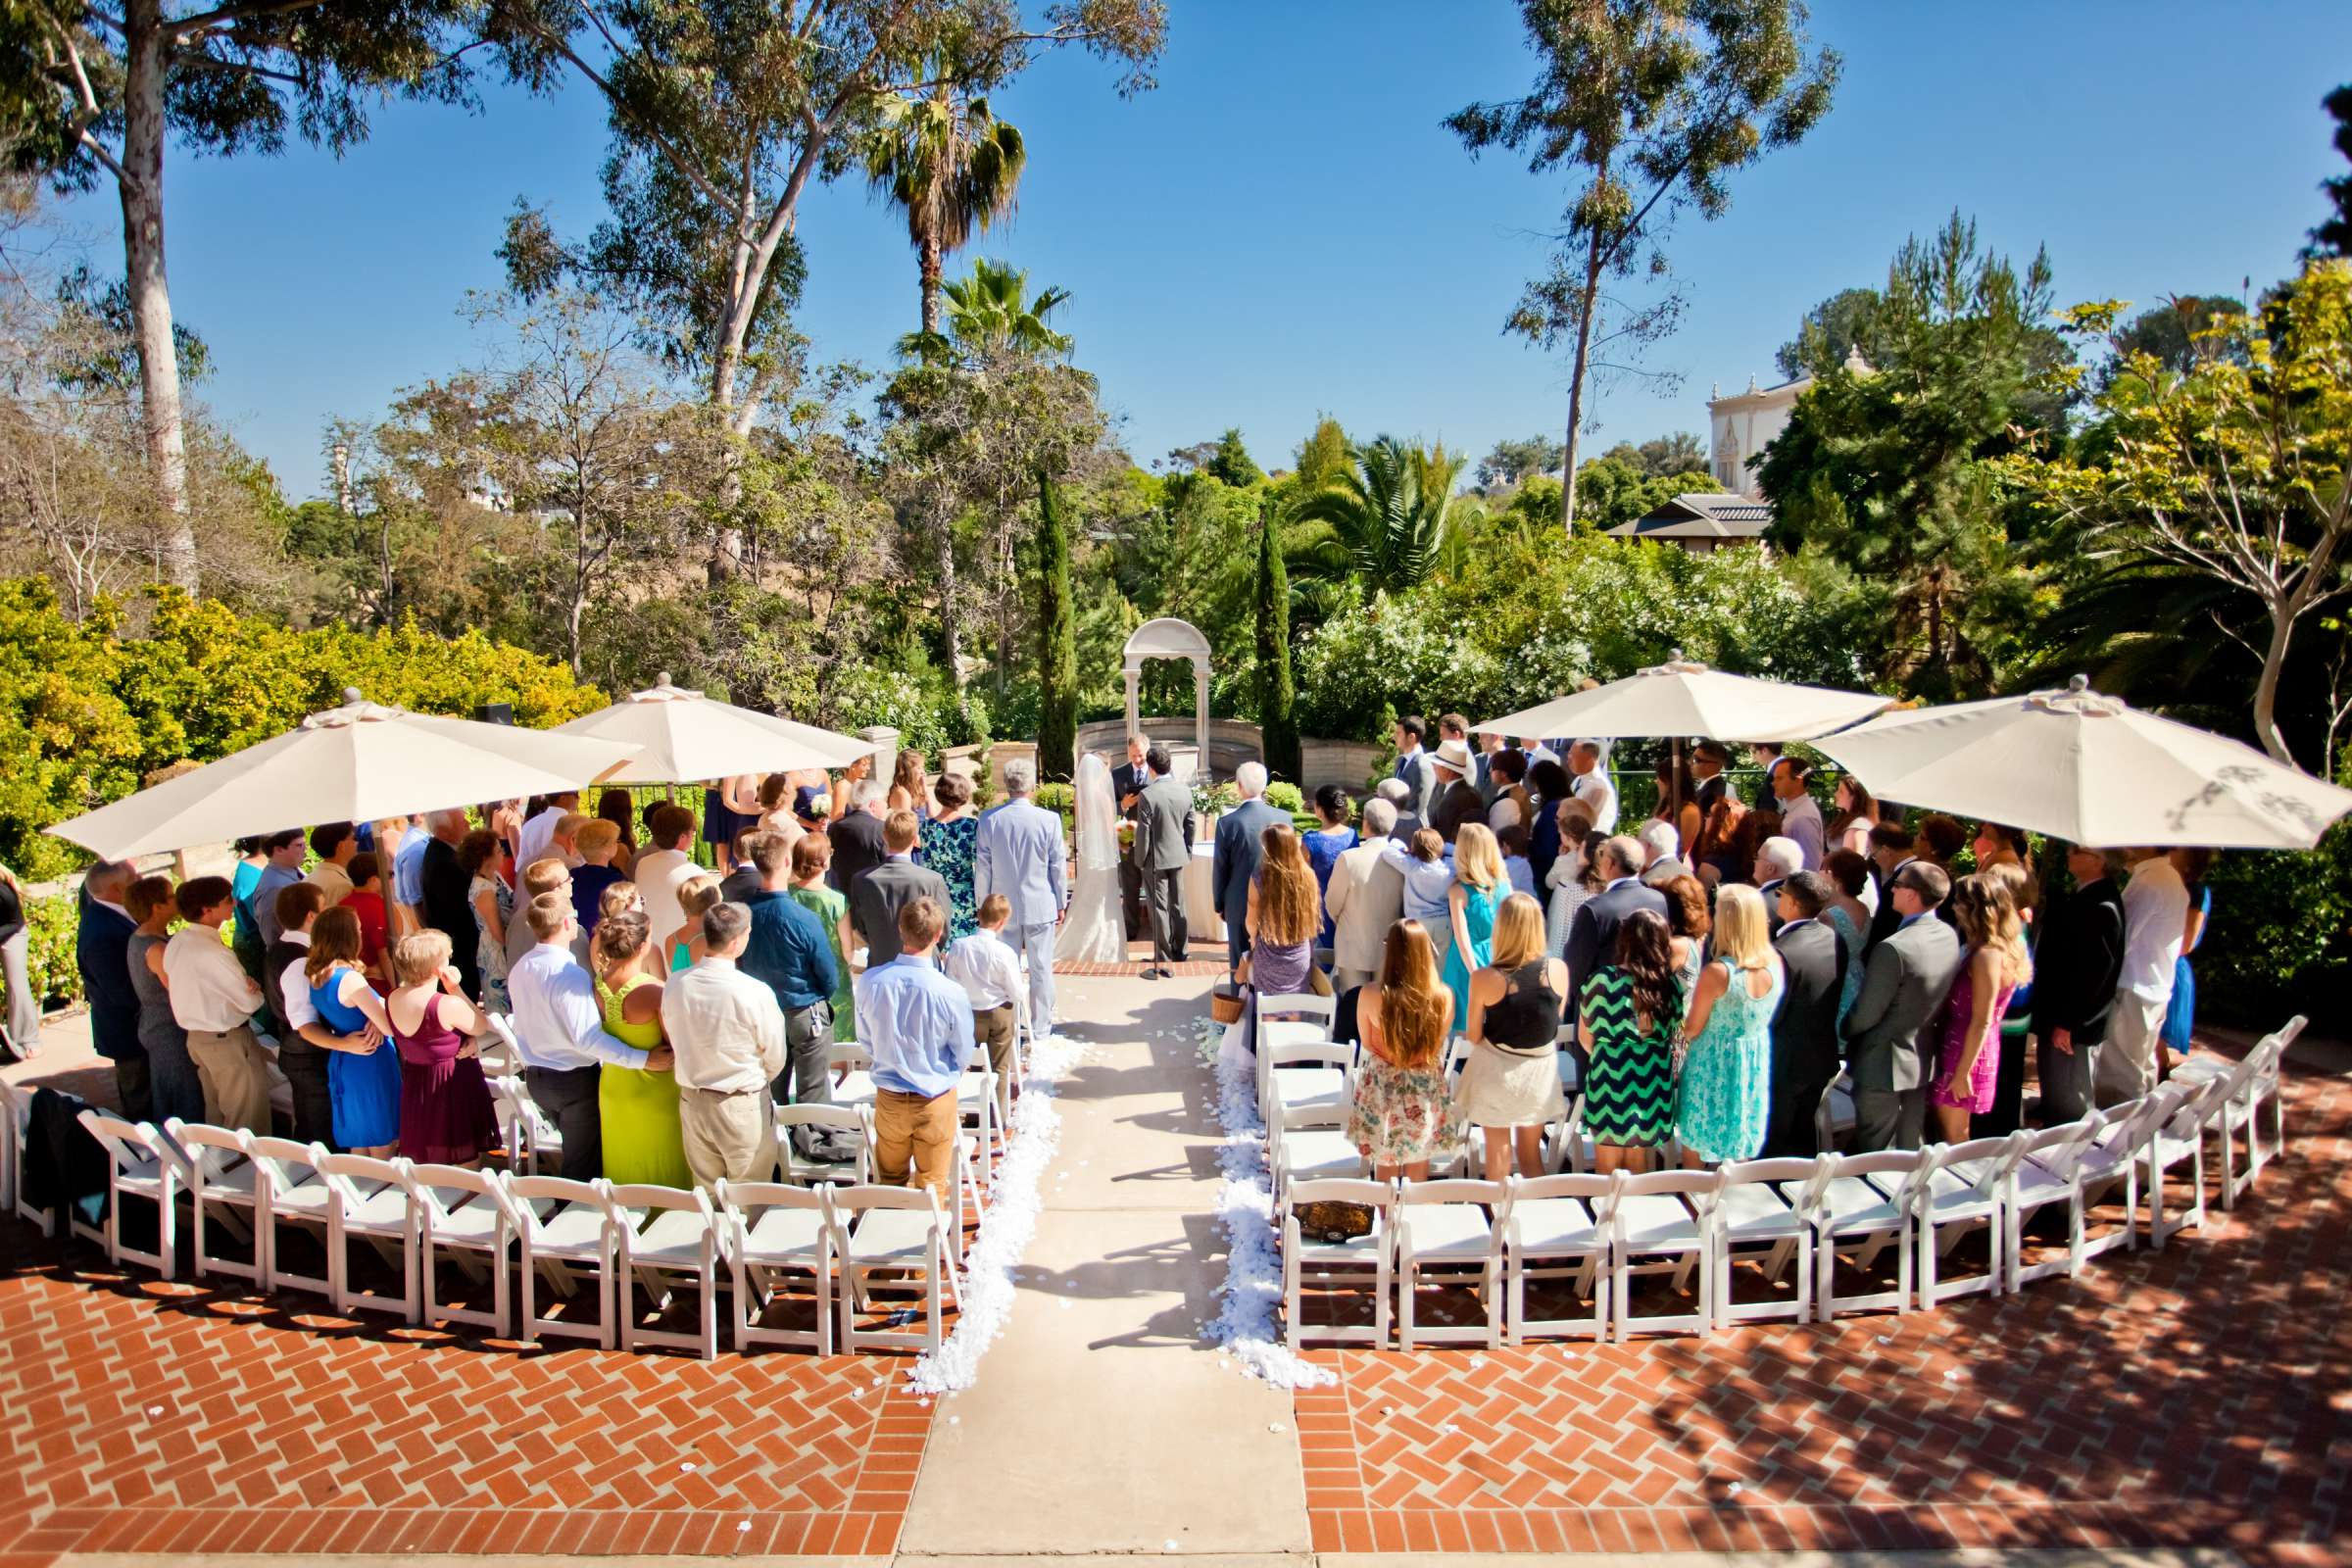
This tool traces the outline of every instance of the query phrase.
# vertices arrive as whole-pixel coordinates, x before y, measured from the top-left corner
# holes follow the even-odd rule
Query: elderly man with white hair
[[[1411,837],[1424,823],[1414,805],[1414,797],[1410,786],[1401,780],[1392,778],[1383,780],[1376,786],[1375,797],[1391,806],[1392,826],[1388,835],[1401,842],[1409,842]]]
[[[1053,974],[1054,937],[1067,906],[1066,856],[1060,816],[1034,804],[1035,766],[1019,759],[1004,765],[1004,776],[1008,801],[985,813],[979,821],[974,853],[975,904],[1001,893],[1011,906],[1002,940],[1027,958],[1032,1038],[1042,1042],[1051,1035],[1054,997]]]
[[[1686,862],[1680,858],[1680,834],[1674,823],[1660,819],[1652,819],[1644,824],[1638,835],[1647,857],[1641,878],[1645,885],[1656,887],[1678,878],[1691,874]]]
[[[1795,840],[1785,836],[1774,836],[1764,840],[1759,848],[1753,870],[1759,893],[1763,897],[1770,926],[1776,937],[1782,922],[1778,911],[1780,888],[1788,878],[1806,869],[1804,850]]]
[[[1326,895],[1326,909],[1334,925],[1333,982],[1336,993],[1370,983],[1380,969],[1389,929],[1402,914],[1404,888],[1402,875],[1383,853],[1396,824],[1396,807],[1385,797],[1375,796],[1361,809],[1361,837],[1357,846],[1342,853],[1335,861]]]
[[[1625,919],[1638,910],[1649,910],[1664,919],[1668,916],[1665,895],[1640,881],[1646,854],[1640,840],[1625,835],[1606,838],[1593,857],[1603,887],[1575,910],[1563,956],[1570,970],[1570,997],[1581,997],[1584,984],[1615,958],[1618,932]],[[1586,1059],[1581,1046],[1571,1046],[1582,1070]]]
[[[1290,823],[1290,816],[1262,800],[1269,778],[1264,764],[1252,761],[1241,764],[1234,781],[1242,798],[1239,805],[1218,819],[1214,833],[1211,877],[1214,912],[1225,922],[1230,970],[1237,970],[1243,955],[1249,951],[1250,941],[1244,918],[1250,887],[1263,858],[1262,833],[1267,826]]]
[[[834,852],[827,875],[829,885],[846,898],[853,898],[857,878],[882,862],[889,855],[883,839],[883,808],[887,798],[887,785],[868,777],[851,787],[848,809],[825,828]]]

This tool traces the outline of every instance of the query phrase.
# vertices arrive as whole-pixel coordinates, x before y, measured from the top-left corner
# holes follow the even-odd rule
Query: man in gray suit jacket
[[[1188,944],[1181,879],[1192,858],[1193,820],[1190,790],[1167,776],[1171,761],[1164,748],[1154,745],[1146,753],[1151,781],[1139,797],[1134,857],[1143,876],[1152,935],[1152,964],[1145,970],[1145,978],[1162,978],[1169,972],[1167,966],[1185,959]]]
[[[1934,915],[1949,892],[1949,877],[1933,863],[1919,859],[1906,865],[1890,879],[1887,893],[1900,924],[1869,951],[1863,986],[1842,1029],[1855,1087],[1857,1147],[1862,1151],[1921,1148],[1924,1131],[1926,1084],[1936,1048],[1933,1026],[1963,960],[1954,928]]]
[[[913,863],[911,857],[919,834],[919,821],[909,809],[891,812],[883,823],[884,859],[858,876],[851,891],[849,908],[853,928],[866,938],[868,971],[897,959],[902,950],[898,916],[901,908],[925,896],[934,899],[943,910],[950,906],[950,894],[939,873]]]
[[[1267,826],[1291,823],[1290,815],[1266,804],[1262,797],[1269,778],[1263,763],[1246,762],[1237,770],[1236,785],[1242,797],[1240,805],[1217,819],[1213,842],[1212,882],[1214,908],[1226,927],[1230,970],[1237,968],[1250,944],[1245,919],[1249,891],[1263,858],[1262,833]]]
[[[1041,1041],[1051,1034],[1054,995],[1053,979],[1054,934],[1066,907],[1066,852],[1059,814],[1036,806],[1031,798],[1035,784],[1034,764],[1024,760],[1007,763],[1003,773],[1009,801],[981,816],[974,848],[975,905],[993,893],[1005,895],[1012,907],[1003,938],[1026,956],[1033,1036]]]

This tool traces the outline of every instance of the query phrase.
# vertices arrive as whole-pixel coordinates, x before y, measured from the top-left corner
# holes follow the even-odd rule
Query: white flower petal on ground
[[[1307,1362],[1280,1341],[1277,1320],[1282,1296],[1280,1255],[1272,1222],[1273,1199],[1263,1145],[1264,1130],[1247,1064],[1233,1057],[1213,1057],[1217,1082],[1216,1113],[1226,1135],[1219,1153],[1223,1177],[1215,1216],[1228,1241],[1228,1275],[1218,1290],[1223,1308],[1206,1337],[1229,1352],[1247,1372],[1276,1386],[1295,1390],[1336,1384],[1336,1372]]]

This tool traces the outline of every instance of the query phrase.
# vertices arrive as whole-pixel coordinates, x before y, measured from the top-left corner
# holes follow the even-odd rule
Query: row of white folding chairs
[[[161,1130],[85,1110],[80,1119],[110,1153],[112,1193],[102,1227],[74,1227],[105,1248],[111,1262],[143,1264],[172,1278],[178,1195],[192,1200],[191,1259],[198,1277],[220,1272],[251,1280],[266,1293],[289,1286],[324,1294],[339,1313],[381,1309],[413,1323],[460,1322],[507,1334],[512,1312],[508,1259],[518,1256],[521,1279],[520,1335],[527,1343],[547,1334],[592,1338],[603,1348],[672,1347],[716,1354],[719,1260],[729,1263],[734,1291],[734,1344],[794,1343],[830,1354],[834,1345],[833,1281],[840,1279],[840,1345],[937,1348],[943,1296],[959,1292],[956,1230],[928,1190],[856,1184],[812,1189],[775,1183],[718,1184],[714,1194],[651,1185],[622,1185],[328,1153],[322,1147],[174,1120]],[[921,1336],[857,1329],[855,1307],[865,1307],[878,1270],[921,1278],[927,1326]],[[797,1270],[812,1275],[819,1301],[815,1329],[770,1330],[758,1324],[774,1277]],[[700,1328],[694,1335],[643,1328],[629,1308],[631,1279],[643,1284],[658,1312],[666,1306],[674,1283],[699,1289]],[[352,1282],[348,1248],[355,1237],[377,1249],[400,1279],[399,1295],[361,1290]],[[325,1246],[325,1277],[296,1273],[278,1250],[280,1225],[317,1229]],[[491,1308],[458,1307],[437,1299],[442,1254],[493,1289]],[[123,1200],[145,1200],[156,1207],[158,1250],[138,1251],[122,1241]],[[567,1298],[594,1282],[594,1320],[539,1313],[540,1284]],[[207,1226],[220,1226],[252,1241],[251,1261],[216,1256],[206,1246]]]
[[[2147,1233],[2154,1247],[2204,1218],[2204,1137],[2217,1127],[2228,1152],[2239,1124],[2251,1131],[2263,1085],[2304,1021],[2298,1017],[2226,1071],[2163,1085],[2151,1095],[2059,1127],[1925,1150],[1729,1163],[1712,1171],[1553,1175],[1508,1182],[1448,1180],[1389,1186],[1355,1177],[1300,1176],[1292,1144],[1318,1135],[1271,1126],[1291,1336],[1303,1338],[1298,1290],[1306,1279],[1371,1267],[1378,1296],[1374,1326],[1332,1329],[1331,1338],[1388,1340],[1390,1271],[1397,1273],[1403,1345],[1412,1346],[1419,1273],[1474,1271],[1488,1309],[1484,1326],[1418,1331],[1419,1339],[1506,1339],[1574,1325],[1526,1321],[1523,1281],[1547,1271],[1528,1266],[1567,1257],[1593,1300],[1591,1334],[1715,1326],[1763,1317],[1829,1320],[1843,1310],[1925,1307],[1969,1292],[2004,1293],[2061,1272],[2073,1278],[2091,1255],[2137,1245],[2139,1193],[2147,1192]],[[1629,1317],[1629,1277],[1662,1254],[1682,1276],[1701,1267],[1695,1311],[1659,1317]],[[1373,1211],[1372,1232],[1344,1242],[1309,1242],[1300,1233],[1296,1206],[1320,1201],[1362,1203]],[[1732,1293],[1734,1255],[1760,1247],[1775,1283],[1795,1262],[1795,1299],[1739,1303]],[[2026,1264],[2021,1247],[2026,1219],[2052,1203],[2065,1204],[2069,1240],[2065,1256]],[[1899,1267],[1894,1291],[1839,1298],[1834,1266],[1841,1254],[1867,1268],[1890,1245]],[[1987,1235],[1988,1268],[1967,1279],[1939,1278],[1939,1262],[1970,1230]],[[2126,1188],[2125,1224],[2095,1241],[2086,1234],[2087,1202],[2119,1182]],[[2166,1211],[2167,1173],[2189,1164],[2188,1194],[2177,1218]],[[1498,1316],[1496,1284],[1508,1280],[1508,1303]],[[1610,1290],[1590,1289],[1606,1266]]]

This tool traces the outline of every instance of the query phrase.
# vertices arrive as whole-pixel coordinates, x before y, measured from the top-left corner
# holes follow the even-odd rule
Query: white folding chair
[[[851,1042],[835,1044],[829,1048],[828,1069],[836,1075],[829,1092],[831,1103],[837,1106],[863,1107],[870,1112],[876,1101],[876,1093],[871,1074],[871,1052],[863,1045]]]
[[[1833,1322],[1840,1311],[1890,1309],[1899,1314],[1909,1312],[1913,1298],[1914,1189],[1923,1178],[1920,1152],[1892,1150],[1850,1155],[1832,1155],[1827,1180],[1822,1183],[1814,1208],[1816,1282],[1814,1296],[1816,1322]],[[1894,1290],[1841,1297],[1836,1290],[1836,1266],[1840,1254],[1851,1252],[1855,1267],[1868,1269],[1889,1246],[1897,1252],[1897,1284]]]
[[[504,1013],[486,1011],[488,1030],[479,1043],[478,1061],[486,1078],[513,1077],[519,1080],[524,1064],[510,1017]]]
[[[2228,1081],[2217,1078],[2198,1085],[2160,1085],[2155,1097],[2168,1102],[2165,1111],[2151,1118],[2148,1137],[2137,1158],[2148,1210],[2147,1232],[2152,1248],[2162,1250],[2171,1236],[2192,1226],[2202,1231],[2206,1220],[2203,1137],[2207,1108]],[[2184,1163],[2189,1167],[2189,1195],[2179,1219],[2167,1219],[2165,1208],[2167,1174]]]
[[[2076,1121],[2028,1134],[2022,1157],[2012,1164],[2000,1202],[2007,1232],[2002,1252],[2006,1261],[2008,1293],[2015,1294],[2023,1285],[2063,1273],[2072,1278],[2078,1275],[2084,1255],[2085,1218],[2080,1175],[2082,1153],[2100,1122],[2095,1112]],[[2064,1203],[2068,1209],[2069,1241],[2067,1254],[2028,1265],[2022,1260],[2026,1218],[2052,1203]]]
[[[820,1355],[832,1354],[834,1343],[833,1271],[834,1216],[829,1186],[804,1187],[773,1183],[733,1183],[721,1179],[712,1194],[719,1220],[722,1249],[730,1267],[735,1313],[733,1344],[739,1353],[758,1343],[807,1348]],[[812,1330],[770,1329],[760,1323],[781,1281],[798,1273],[809,1276],[816,1300]]]
[[[621,1350],[631,1350],[642,1345],[694,1350],[707,1360],[715,1358],[718,1344],[717,1317],[719,1231],[710,1199],[702,1191],[644,1184],[605,1185],[602,1190],[616,1247],[615,1295]],[[700,1292],[698,1329],[692,1334],[644,1327],[632,1302],[631,1280],[643,1285],[655,1315],[666,1310],[677,1282],[690,1277]]]
[[[250,1154],[251,1135],[243,1130],[183,1122],[172,1117],[165,1128],[187,1161],[185,1176],[193,1206],[190,1251],[194,1274],[199,1280],[218,1272],[263,1284],[268,1264],[266,1250],[270,1231],[266,1210],[267,1184]],[[221,1226],[251,1245],[250,1261],[215,1257],[207,1250],[207,1224]]]
[[[777,1105],[774,1114],[775,1135],[784,1171],[790,1181],[804,1186],[848,1181],[863,1183],[872,1181],[873,1133],[870,1106],[834,1104]],[[799,1154],[793,1134],[804,1127],[854,1140],[856,1152],[854,1161],[825,1161]]]
[[[1580,1045],[1578,1023],[1571,1008],[1571,1016],[1562,1022],[1555,1034],[1556,1061],[1564,1103],[1580,1095],[1584,1087],[1574,1048]]]
[[[1327,1117],[1289,1125],[1280,1120],[1267,1125],[1266,1134],[1273,1192],[1279,1203],[1289,1184],[1300,1180],[1358,1179],[1368,1175],[1368,1163],[1355,1144],[1344,1130],[1345,1113],[1335,1108]]]
[[[956,1089],[959,1134],[964,1137],[971,1152],[970,1163],[976,1180],[975,1205],[981,1190],[994,1191],[998,1136],[1005,1124],[999,1118],[999,1077],[984,1061],[966,1069]]]
[[[2139,1155],[2166,1104],[2153,1094],[2089,1113],[2096,1125],[2079,1152],[2076,1182],[2085,1213],[2085,1234],[2081,1252],[2087,1259],[2115,1249],[2135,1250],[2137,1243],[2136,1209],[2139,1187]],[[2123,1224],[2095,1237],[2087,1233],[2087,1207],[2119,1184],[2125,1192]]]
[[[6,1138],[11,1152],[8,1205],[17,1216],[39,1227],[44,1237],[55,1238],[58,1215],[54,1210],[36,1207],[28,1201],[22,1174],[24,1154],[29,1139],[32,1092],[0,1079],[0,1114],[4,1114],[7,1129]]]
[[[1326,1179],[1292,1183],[1284,1215],[1282,1248],[1286,1344],[1297,1347],[1310,1339],[1369,1343],[1385,1347],[1389,1337],[1394,1248],[1389,1224],[1394,1189],[1380,1181]],[[1370,1327],[1338,1323],[1308,1324],[1302,1318],[1302,1286],[1309,1282],[1328,1287],[1367,1283],[1374,1287],[1374,1324]],[[1370,1209],[1370,1229],[1363,1235],[1340,1241],[1309,1240],[1302,1233],[1297,1211],[1302,1204],[1345,1201]]]
[[[1837,1151],[1859,1123],[1849,1076],[1841,1075],[1824,1088],[1815,1112],[1816,1147],[1825,1152]]]
[[[952,1293],[960,1303],[960,1285],[954,1268],[949,1217],[930,1189],[859,1184],[832,1189],[833,1243],[841,1273],[841,1348],[852,1354],[860,1347],[936,1350],[941,1343],[944,1298]],[[870,1308],[875,1273],[884,1271],[919,1278],[926,1325],[922,1334],[860,1330],[857,1313]]]
[[[2003,1254],[2008,1230],[2001,1202],[2030,1141],[2030,1134],[2021,1134],[1935,1146],[1923,1152],[1914,1221],[1919,1251],[1916,1285],[1920,1306],[1931,1309],[1947,1298],[1976,1293],[2000,1295],[2007,1279]],[[1984,1273],[1958,1278],[1940,1277],[1939,1264],[1965,1235],[1982,1226],[1988,1246],[1988,1263]]]
[[[1765,1158],[1726,1163],[1720,1170],[1722,1185],[1717,1200],[1715,1325],[1728,1329],[1734,1322],[1788,1318],[1801,1324],[1811,1320],[1814,1266],[1812,1215],[1829,1179],[1828,1156]],[[1777,1284],[1793,1262],[1797,1271],[1794,1301],[1771,1300],[1743,1303],[1737,1301],[1733,1268],[1740,1249],[1763,1250],[1762,1267],[1768,1279]]]
[[[1718,1171],[1667,1170],[1626,1175],[1612,1205],[1614,1219],[1610,1264],[1612,1295],[1611,1318],[1614,1340],[1621,1345],[1634,1333],[1686,1330],[1702,1334],[1712,1331],[1714,1317],[1712,1250],[1715,1207],[1722,1177]],[[1631,1307],[1631,1275],[1672,1271],[1676,1289],[1684,1289],[1696,1274],[1695,1301],[1691,1312],[1634,1316]]]
[[[1335,1110],[1344,1117],[1351,1102],[1350,1047],[1327,1043],[1271,1046],[1260,1052],[1261,1114],[1269,1127],[1278,1120],[1309,1125],[1328,1121]]]
[[[1609,1289],[1603,1277],[1615,1225],[1614,1202],[1627,1172],[1605,1174],[1571,1173],[1513,1179],[1509,1186],[1511,1201],[1504,1227],[1510,1344],[1520,1344],[1529,1333],[1589,1333],[1597,1344],[1607,1331]],[[1528,1319],[1526,1308],[1526,1283],[1529,1279],[1573,1279],[1575,1295],[1589,1295],[1593,1304],[1591,1318]]]
[[[533,1101],[521,1076],[504,1076],[488,1080],[511,1173],[537,1174],[543,1169],[560,1169],[563,1148],[561,1131]]]
[[[2259,1102],[2267,1091],[2278,1115],[2280,1059],[2286,1047],[2299,1035],[2306,1022],[2299,1014],[2280,1030],[2261,1040],[2236,1063],[2204,1054],[2192,1055],[2174,1071],[2171,1082],[2190,1084],[2217,1078],[2223,1083],[2204,1106],[2207,1125],[2217,1133],[2223,1173],[2220,1191],[2223,1209],[2232,1209],[2237,1199],[2252,1187],[2266,1158],[2259,1123]],[[2237,1135],[2242,1128],[2247,1146],[2244,1171],[2237,1169]]]
[[[618,1316],[613,1220],[605,1203],[601,1181],[588,1183],[548,1176],[510,1176],[498,1189],[520,1243],[521,1307],[518,1337],[533,1344],[545,1333],[595,1340],[601,1348],[613,1349]],[[560,1297],[577,1301],[581,1283],[594,1283],[597,1316],[593,1325],[570,1318],[544,1318],[536,1312],[537,1286],[543,1281]]]
[[[17,1198],[23,1152],[23,1130],[18,1113],[18,1104],[16,1093],[5,1081],[0,1081],[0,1212],[17,1212]]]
[[[319,1167],[327,1156],[323,1146],[254,1135],[246,1145],[262,1190],[258,1248],[267,1259],[261,1284],[266,1293],[274,1294],[283,1286],[293,1286],[337,1300],[340,1294],[339,1253],[329,1239],[330,1214],[336,1200]],[[321,1277],[305,1275],[284,1267],[283,1228],[288,1222],[316,1232],[325,1256],[326,1273]]]
[[[325,1154],[318,1166],[330,1191],[327,1239],[335,1309],[346,1316],[362,1308],[398,1312],[412,1325],[423,1321],[417,1280],[417,1221],[403,1160],[385,1160],[351,1154]],[[397,1268],[402,1283],[399,1297],[353,1289],[348,1242],[355,1236],[368,1241],[387,1263]]]
[[[1554,1173],[1591,1173],[1597,1162],[1597,1143],[1585,1130],[1586,1096],[1579,1092],[1573,1098],[1563,1118],[1545,1128],[1545,1170]]]
[[[1271,1122],[1273,1054],[1288,1048],[1330,1046],[1337,1000],[1306,993],[1250,994],[1249,1033],[1255,1065],[1255,1086],[1261,1112]]]
[[[106,1150],[110,1160],[108,1204],[100,1239],[112,1266],[127,1261],[153,1268],[167,1281],[174,1278],[175,1195],[184,1180],[185,1159],[165,1134],[148,1122],[132,1123],[85,1107],[77,1119]],[[145,1200],[156,1207],[157,1243],[155,1251],[139,1251],[122,1242],[122,1209],[125,1198]]]
[[[1398,1292],[1399,1347],[1410,1351],[1418,1339],[1438,1343],[1476,1343],[1494,1349],[1502,1344],[1506,1314],[1503,1287],[1503,1226],[1507,1221],[1511,1194],[1504,1181],[1456,1179],[1401,1183],[1393,1211]],[[1425,1274],[1437,1283],[1469,1283],[1484,1308],[1484,1323],[1470,1326],[1416,1326],[1417,1296]]]
[[[428,1325],[445,1321],[487,1328],[494,1336],[505,1337],[511,1328],[510,1262],[516,1231],[500,1190],[501,1177],[494,1172],[429,1163],[405,1165],[403,1176],[417,1222],[420,1320]],[[444,1304],[439,1298],[436,1262],[445,1251],[472,1281],[489,1280],[493,1305],[488,1309]]]

